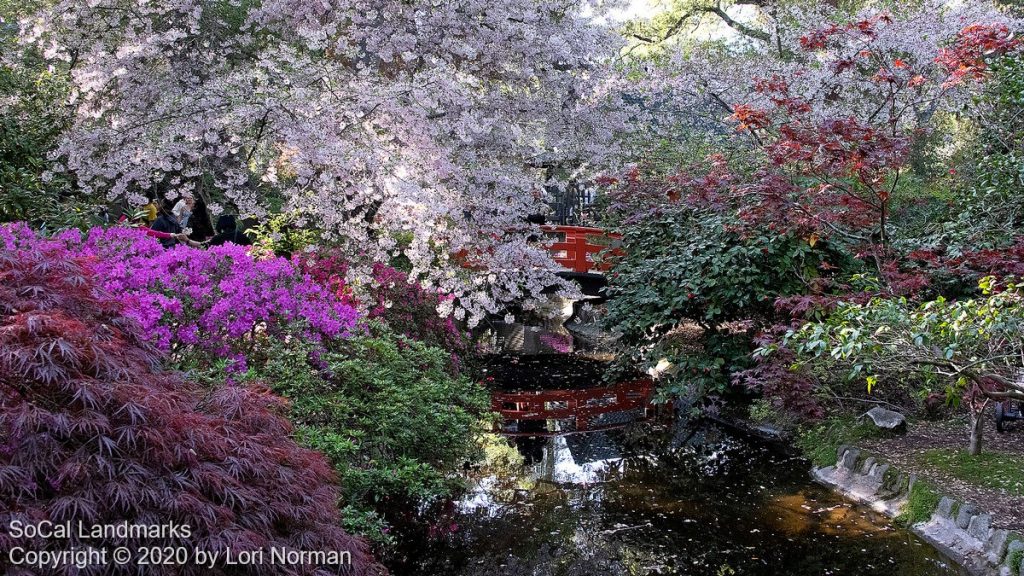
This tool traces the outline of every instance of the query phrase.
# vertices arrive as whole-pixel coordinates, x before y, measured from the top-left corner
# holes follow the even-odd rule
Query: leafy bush
[[[67,76],[47,64],[36,50],[28,50],[17,56],[19,46],[15,27],[10,25],[31,12],[31,2],[0,2],[0,52],[4,57],[0,61],[0,131],[0,222],[25,220],[54,229],[87,226],[98,221],[100,202],[75,192],[70,181],[64,177],[44,178],[49,162],[47,155],[55,145],[62,131],[70,125],[72,114],[66,103],[71,92]]]
[[[641,351],[639,360],[653,364],[663,357],[673,363],[678,379],[667,388],[672,392],[721,390],[728,383],[729,375],[748,367],[752,346],[749,333],[769,323],[775,315],[774,301],[780,296],[803,293],[820,277],[820,269],[832,255],[823,244],[794,235],[747,227],[732,216],[711,211],[677,208],[643,219],[625,228],[625,255],[611,271],[607,323],[610,329],[623,334],[623,343]],[[703,331],[697,346],[676,343],[680,338],[664,338],[670,332],[690,324]],[[739,320],[747,323],[728,325]]]
[[[83,241],[77,232],[62,234],[64,245],[56,254],[61,258],[89,258],[105,289],[116,295],[124,305],[126,314],[138,321],[151,340],[161,349],[179,353],[195,350],[202,352],[203,358],[227,358],[235,370],[244,371],[247,355],[251,354],[257,332],[278,336],[283,335],[294,325],[304,325],[303,337],[317,341],[346,335],[355,325],[358,316],[354,308],[303,273],[290,261],[280,258],[256,259],[240,246],[230,244],[203,250],[180,245],[168,250],[157,241],[138,230],[123,228],[93,228]],[[9,245],[35,241],[33,233],[23,226],[12,226],[4,233]]]
[[[188,525],[188,532],[122,540],[115,537],[82,540],[75,533],[70,539],[14,538],[6,529],[0,536],[0,549],[18,545],[33,550],[66,550],[74,547],[175,546],[216,551],[282,547],[300,550],[350,550],[354,575],[379,573],[363,541],[342,531],[336,505],[338,495],[330,467],[321,455],[294,444],[281,400],[259,386],[226,386],[208,392],[159,367],[160,359],[135,322],[122,314],[121,304],[102,291],[85,258],[72,256],[59,244],[22,236],[13,246],[8,235],[0,248],[0,524],[80,521],[86,526],[106,524]],[[229,574],[225,565],[212,570],[192,564],[185,566],[150,566],[151,574]],[[293,573],[335,573],[338,566],[298,566]],[[262,574],[274,572],[268,566],[233,567],[229,573]],[[100,567],[103,573],[135,574],[137,565]]]
[[[272,382],[275,390],[290,399],[298,438],[302,443],[327,455],[343,482],[342,505],[355,512],[362,529],[373,530],[370,536],[384,541],[386,524],[398,523],[424,506],[452,494],[461,484],[448,475],[476,454],[475,429],[490,403],[485,388],[465,378],[451,375],[447,351],[387,332],[380,324],[374,324],[371,335],[350,337],[331,352],[319,353],[306,342],[277,340],[267,343],[267,355],[250,370],[249,377]]]
[[[983,412],[989,401],[1011,399],[1024,400],[1024,385],[1018,381],[1024,347],[1020,335],[1024,327],[1024,289],[1011,282],[1000,286],[990,277],[981,282],[983,297],[951,301],[941,297],[918,305],[905,299],[877,298],[865,304],[843,304],[824,321],[808,323],[787,335],[786,341],[804,365],[812,364],[864,383],[869,394],[879,382],[905,381],[907,376],[914,377],[913,382],[944,382],[949,402],[965,400],[971,410],[972,422],[971,451],[975,456],[981,449]]]

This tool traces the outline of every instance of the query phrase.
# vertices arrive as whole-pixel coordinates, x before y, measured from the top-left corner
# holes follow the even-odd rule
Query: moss
[[[809,428],[802,428],[798,433],[796,441],[797,446],[808,459],[816,466],[827,466],[836,463],[838,447],[845,444],[854,444],[859,441],[882,435],[879,429],[869,422],[859,421],[853,417],[831,418],[816,426]]]
[[[1011,555],[1008,563],[1011,569],[1011,573],[1018,573],[1020,570],[1022,562],[1024,562],[1024,550],[1018,550]]]
[[[938,505],[941,497],[931,486],[919,479],[913,484],[908,497],[908,502],[899,516],[895,521],[904,526],[910,526],[928,520]]]
[[[940,471],[966,483],[997,490],[1011,495],[1024,496],[1024,467],[1020,466],[1019,456],[990,452],[971,457],[967,452],[950,449],[931,449],[924,452],[920,457],[921,462],[930,467]]]
[[[1006,563],[1010,568],[1011,575],[1019,573],[1022,563],[1024,563],[1024,550],[1017,550],[1007,558]],[[1008,545],[1015,541],[1020,541],[1024,542],[1017,534],[1012,534],[1007,543]]]

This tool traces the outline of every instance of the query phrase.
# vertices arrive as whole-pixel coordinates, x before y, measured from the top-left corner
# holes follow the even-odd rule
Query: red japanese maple
[[[284,401],[264,389],[229,386],[205,391],[160,366],[160,358],[142,337],[136,324],[122,315],[120,305],[99,289],[86,264],[76,261],[55,243],[38,240],[28,245],[0,245],[0,525],[73,522],[87,527],[118,524],[189,527],[138,538],[81,538],[76,530],[68,539],[14,537],[6,529],[0,533],[0,549],[64,550],[88,546],[96,548],[167,546],[211,551],[269,549],[348,551],[352,566],[288,565],[288,573],[301,574],[374,574],[383,572],[369,554],[366,543],[341,530],[332,470],[321,454],[298,447],[290,437],[290,423],[281,416]],[[262,565],[204,568],[190,560],[183,565],[149,566],[148,574],[265,574],[282,572],[281,566]],[[136,574],[139,568],[131,563],[124,565],[88,566],[80,574]],[[65,573],[62,568],[22,573],[45,574]]]

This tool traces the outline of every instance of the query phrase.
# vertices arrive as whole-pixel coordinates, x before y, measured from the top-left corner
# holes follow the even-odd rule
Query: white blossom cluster
[[[543,288],[557,282],[550,258],[529,237],[525,216],[539,211],[546,166],[556,164],[578,172],[600,167],[616,157],[616,135],[628,124],[629,114],[621,102],[622,85],[610,65],[622,40],[600,20],[601,11],[570,0],[153,0],[63,0],[22,22],[22,42],[71,70],[75,121],[52,156],[58,170],[68,171],[85,190],[142,205],[151,190],[168,197],[196,193],[214,204],[222,197],[246,216],[263,217],[271,199],[277,208],[298,213],[348,248],[360,262],[385,261],[399,250],[395,234],[412,235],[404,253],[414,265],[413,277],[457,296],[452,311],[475,322],[508,300],[539,297]],[[468,255],[475,265],[468,267],[455,254]]]
[[[725,42],[679,43],[670,46],[665,65],[651,70],[647,76],[651,91],[683,101],[704,100],[712,103],[725,119],[735,105],[744,104],[770,109],[766,94],[755,91],[755,79],[785,78],[792,96],[808,103],[820,120],[851,117],[886,122],[903,129],[924,126],[938,110],[954,110],[967,102],[971,86],[947,87],[940,80],[945,73],[935,61],[941,49],[950,43],[964,27],[978,23],[1008,25],[1012,31],[1024,28],[1024,23],[1000,10],[989,0],[956,1],[944,0],[923,0],[884,10],[870,8],[853,15],[842,15],[822,2],[815,7],[803,2],[761,9],[748,27],[762,36],[737,34]],[[804,50],[800,38],[829,26],[876,20],[869,35],[854,31],[834,36],[825,49]],[[858,66],[874,65],[883,74],[894,74],[901,89],[890,91],[873,77],[874,69],[867,72],[841,67],[841,61],[856,60]]]

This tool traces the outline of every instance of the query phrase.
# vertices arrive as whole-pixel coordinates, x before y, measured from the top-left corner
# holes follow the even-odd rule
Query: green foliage
[[[39,55],[28,52],[15,64],[8,60],[0,61],[0,130],[0,222],[23,221],[53,229],[82,228],[97,223],[100,203],[75,193],[71,182],[59,176],[48,180],[43,177],[48,167],[47,154],[55,145],[60,134],[70,123],[70,111],[64,104],[69,94],[68,78],[64,72],[48,67]],[[17,41],[15,21],[31,7],[20,3],[0,2],[0,55],[12,52]]]
[[[843,445],[851,445],[863,440],[876,437],[880,434],[879,429],[871,423],[851,416],[832,417],[816,426],[803,428],[797,433],[796,444],[803,454],[816,466],[826,466],[835,464],[839,447]]]
[[[392,515],[407,512],[454,493],[461,483],[450,474],[467,460],[475,458],[477,450],[475,438],[479,423],[489,406],[487,390],[471,380],[451,376],[448,364],[450,357],[446,351],[386,332],[379,326],[373,326],[371,334],[346,340],[342,349],[322,354],[313,362],[323,364],[320,370],[310,367],[311,348],[299,340],[267,342],[264,361],[255,363],[248,377],[260,379],[291,401],[292,416],[300,443],[324,453],[338,472],[342,487],[342,505],[350,509],[350,529],[363,531],[378,541],[387,542],[383,528],[394,519]]]
[[[825,320],[806,324],[786,337],[786,343],[806,362],[833,370],[844,369],[849,379],[863,379],[869,393],[883,376],[895,380],[911,374],[926,383],[941,377],[946,384],[947,395],[952,402],[970,386],[998,379],[1013,379],[1020,368],[1019,362],[1024,346],[1019,336],[1024,329],[1024,302],[1018,286],[1011,283],[997,290],[990,277],[980,282],[984,297],[951,301],[941,297],[921,304],[913,304],[904,299],[876,298],[866,304],[843,304]]]
[[[256,226],[246,231],[254,237],[254,248],[265,253],[288,257],[320,243],[321,239],[320,233],[314,229],[307,226],[307,223],[301,215],[294,213],[280,213],[271,216]]]
[[[898,523],[904,526],[911,526],[929,519],[938,505],[941,497],[931,486],[919,479],[913,485],[908,496],[908,500],[900,515],[896,519]]]
[[[831,255],[822,244],[813,245],[807,239],[766,230],[743,229],[735,218],[715,212],[678,209],[624,227],[624,242],[627,255],[617,263],[610,276],[607,324],[611,330],[622,334],[622,343],[639,352],[629,361],[653,364],[664,358],[673,365],[668,373],[672,377],[661,390],[669,394],[699,396],[707,392],[723,390],[730,375],[749,366],[752,347],[746,331],[768,322],[775,315],[774,300],[780,296],[802,293],[818,274],[818,266]],[[671,331],[687,327],[702,331],[698,344]],[[739,320],[753,321],[739,331],[726,323]]]
[[[974,123],[962,157],[956,159],[962,183],[956,203],[960,207],[959,216],[950,224],[946,242],[971,248],[1001,246],[1024,229],[1024,197],[1019,193],[1024,183],[1024,60],[1018,54],[1000,59],[992,64],[993,75],[975,104],[971,116]]]
[[[919,456],[924,464],[944,472],[966,483],[993,489],[1009,494],[1024,496],[1024,470],[1021,466],[1019,455],[990,452],[973,456],[963,451],[948,449],[929,449]]]
[[[743,230],[732,217],[718,213],[681,210],[650,218],[625,228],[624,244],[628,255],[612,270],[609,309],[609,325],[630,341],[644,340],[653,332],[669,330],[682,321],[688,321],[707,327],[717,327],[727,321],[772,315],[775,297],[804,292],[809,281],[818,276],[818,267],[825,259],[826,251],[802,238],[767,230]]]

